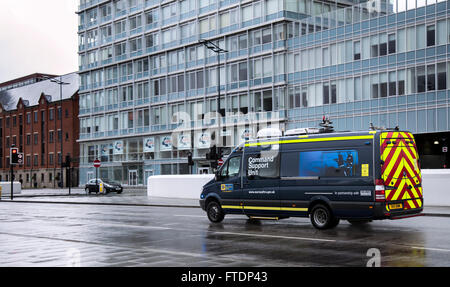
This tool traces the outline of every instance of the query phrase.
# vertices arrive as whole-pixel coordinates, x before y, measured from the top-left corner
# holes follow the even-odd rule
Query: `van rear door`
[[[383,132],[380,136],[381,161],[382,165],[381,172],[385,187],[385,194],[387,203],[386,206],[387,211],[396,211],[420,208],[422,207],[422,201],[423,197],[421,183],[421,174],[418,162],[418,155],[414,138],[412,134],[408,132]]]

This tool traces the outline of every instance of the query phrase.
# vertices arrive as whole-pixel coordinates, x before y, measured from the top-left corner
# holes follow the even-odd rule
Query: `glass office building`
[[[168,1],[151,0],[81,1],[79,8],[80,142],[80,185],[96,174],[91,162],[98,157],[101,161],[100,176],[131,185],[146,185],[145,179],[151,174],[179,174],[211,170],[205,154],[220,139],[230,149],[268,125],[284,130],[302,127],[315,127],[325,114],[332,119],[336,130],[367,130],[370,125],[407,129],[423,139],[434,138],[431,146],[423,149],[424,158],[441,164],[446,160],[436,148],[445,145],[449,129],[450,63],[447,55],[450,51],[450,2],[437,0],[372,0],[368,1],[270,0],[249,1],[229,0],[198,0]],[[227,51],[218,58],[215,53],[199,43],[200,38],[210,40]],[[191,170],[187,163],[187,153],[192,151],[194,164]],[[220,111],[218,111],[218,89],[220,85]],[[220,126],[221,134],[214,132]]]

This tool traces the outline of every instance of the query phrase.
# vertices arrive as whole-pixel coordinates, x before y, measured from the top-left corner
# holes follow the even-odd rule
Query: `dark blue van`
[[[355,224],[365,223],[375,219],[395,219],[419,215],[423,208],[421,178],[415,142],[411,132],[369,131],[367,132],[356,132],[313,134],[261,139],[247,142],[235,148],[211,181],[204,186],[201,195],[200,204],[211,222],[221,222],[226,214],[243,214],[250,218],[265,219],[281,219],[291,217],[309,217],[314,227],[321,229],[334,228],[342,218]]]

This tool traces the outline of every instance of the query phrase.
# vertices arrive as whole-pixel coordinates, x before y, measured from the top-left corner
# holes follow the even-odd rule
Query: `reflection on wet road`
[[[27,203],[13,203],[1,202],[0,207],[0,266],[206,266],[365,266],[377,260],[383,266],[450,266],[450,218],[436,217],[421,217],[392,221],[376,221],[364,226],[353,226],[344,221],[333,230],[320,231],[313,228],[308,220],[299,218],[276,221],[259,221],[249,220],[244,216],[227,216],[221,224],[211,224],[201,209],[133,206],[111,206]],[[380,259],[374,258],[373,250],[379,251]]]

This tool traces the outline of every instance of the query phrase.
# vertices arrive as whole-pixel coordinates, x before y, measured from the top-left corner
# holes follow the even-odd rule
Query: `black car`
[[[116,192],[117,194],[121,194],[123,190],[122,186],[118,183],[106,180],[98,179],[92,179],[86,184],[85,189],[87,194],[93,192],[98,193],[99,191],[100,183],[103,183],[104,192],[107,193],[112,192]]]

